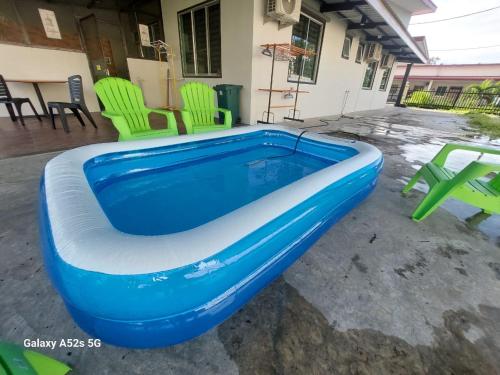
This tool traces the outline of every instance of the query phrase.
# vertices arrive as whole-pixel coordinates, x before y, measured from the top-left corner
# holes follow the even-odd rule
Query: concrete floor
[[[130,350],[104,345],[100,348],[63,348],[40,350],[70,364],[77,374],[439,374],[500,374],[500,222],[498,216],[493,216],[474,226],[462,218],[477,211],[459,203],[451,203],[418,225],[408,218],[423,194],[416,190],[407,198],[400,197],[400,190],[419,164],[429,159],[444,141],[458,140],[479,143],[499,144],[470,131],[461,117],[437,112],[389,108],[356,114],[354,119],[330,117],[327,123],[315,119],[296,125],[312,131],[331,133],[350,138],[350,132],[379,147],[385,154],[385,167],[375,192],[329,231],[294,265],[230,319],[199,338],[177,346],[156,350]],[[25,338],[35,339],[88,338],[72,321],[47,278],[38,247],[36,209],[38,181],[43,165],[56,154],[44,154],[0,160],[0,339],[22,344]],[[466,158],[462,155],[453,163],[464,163]]]

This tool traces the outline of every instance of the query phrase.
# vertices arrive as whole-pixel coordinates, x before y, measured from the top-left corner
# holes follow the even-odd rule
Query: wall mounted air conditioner
[[[382,56],[382,50],[383,46],[379,43],[369,43],[367,47],[366,48],[366,52],[365,59],[367,62],[380,61],[380,60]]]
[[[396,59],[396,58],[394,55],[390,54],[386,54],[382,56],[381,61],[381,68],[392,68],[393,65]]]
[[[299,22],[301,5],[301,0],[268,0],[267,9],[267,15],[277,20],[282,24],[291,24]]]

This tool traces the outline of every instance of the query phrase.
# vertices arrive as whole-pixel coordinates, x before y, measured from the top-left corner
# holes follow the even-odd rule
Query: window
[[[289,72],[288,81],[296,81],[300,75],[300,81],[304,83],[315,83],[317,78],[319,60],[321,48],[324,23],[313,18],[306,14],[302,13],[299,22],[293,25],[291,44],[298,47],[314,52],[316,54],[309,56],[297,56],[289,63]]]
[[[362,42],[359,42],[357,50],[355,62],[360,64],[362,62],[364,54],[365,46],[366,45]]]
[[[371,61],[367,66],[364,77],[362,85],[363,90],[364,89],[372,89],[373,84],[378,64],[377,61]]]
[[[181,57],[183,73],[184,76],[196,76],[221,77],[221,43],[220,20],[220,6],[219,1],[211,1],[195,7],[179,12],[178,17],[181,51]]]
[[[413,91],[420,91],[424,90],[424,86],[419,85],[415,85],[413,89]]]
[[[386,68],[383,73],[381,81],[380,88],[378,88],[382,91],[385,91],[387,87],[388,82],[390,78],[391,70],[391,68]]]
[[[346,59],[349,59],[350,51],[352,43],[352,37],[346,35],[344,39],[344,41],[342,51],[342,57]]]
[[[453,92],[458,93],[456,92],[460,92],[464,89],[460,86],[451,86],[449,90],[449,92]]]
[[[439,86],[436,91],[435,94],[437,96],[442,96],[446,93],[447,87],[445,86]]]

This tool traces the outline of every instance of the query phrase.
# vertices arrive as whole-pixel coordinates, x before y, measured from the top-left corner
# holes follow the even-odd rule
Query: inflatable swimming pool
[[[328,228],[367,196],[375,186],[383,161],[380,151],[369,144],[332,138],[307,132],[305,134],[280,126],[253,126],[214,133],[130,142],[91,145],[64,152],[50,161],[45,167],[40,186],[40,231],[45,264],[52,281],[78,325],[89,334],[115,345],[140,348],[168,346],[195,337],[222,322],[280,274],[308,249]]]

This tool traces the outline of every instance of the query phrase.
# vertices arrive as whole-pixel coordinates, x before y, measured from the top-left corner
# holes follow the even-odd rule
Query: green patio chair
[[[4,342],[0,342],[0,375],[64,375],[70,372],[71,368],[65,364],[35,351],[27,350],[18,346]]]
[[[232,125],[232,116],[229,110],[221,108],[216,108],[214,104],[215,98],[214,99],[215,90],[206,84],[199,82],[191,82],[181,86],[181,93],[184,104],[184,108],[181,112],[182,119],[185,125],[188,134],[193,134],[221,130],[230,129]],[[215,115],[217,111],[224,115],[224,124],[219,125],[215,123]]]
[[[108,77],[100,80],[93,86],[99,98],[105,106],[105,110],[101,114],[110,119],[119,132],[119,141],[145,139],[178,135],[177,124],[173,112],[159,109],[153,109],[145,107],[141,88],[127,80],[115,77]],[[151,112],[167,116],[167,129],[153,130],[150,126],[148,116]]]
[[[458,173],[444,167],[448,155],[455,150],[465,150],[488,154],[500,155],[500,150],[483,147],[454,144],[446,144],[432,160],[421,168],[403,189],[403,194],[407,193],[422,176],[431,189],[427,194],[412,215],[413,220],[420,221],[426,218],[448,198],[454,198],[479,208],[488,214],[500,214],[500,164],[496,164],[477,161],[472,162]],[[492,175],[491,179],[485,178]]]

